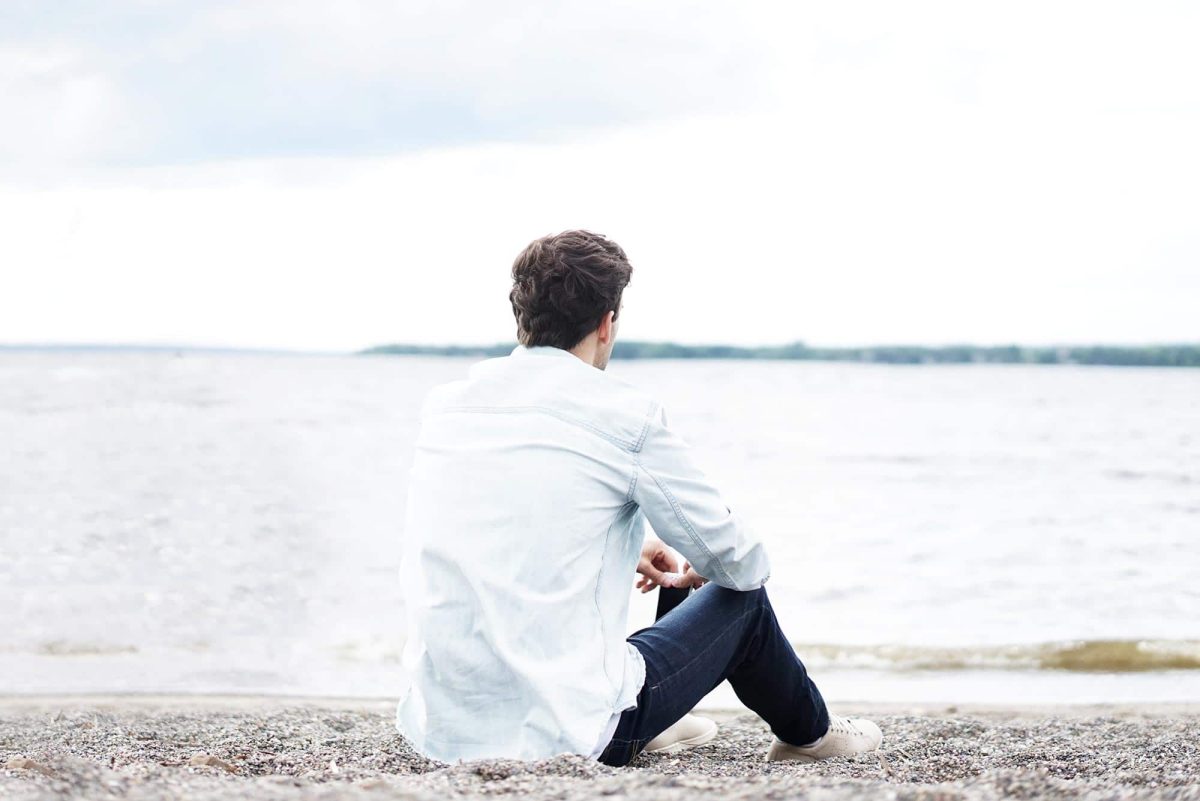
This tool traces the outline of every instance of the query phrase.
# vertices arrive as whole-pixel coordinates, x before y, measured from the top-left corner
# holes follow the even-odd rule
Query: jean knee
[[[770,603],[767,597],[765,588],[761,586],[752,590],[736,590],[721,586],[710,582],[702,589],[711,593],[715,601],[723,606],[744,611],[757,610],[770,607]]]

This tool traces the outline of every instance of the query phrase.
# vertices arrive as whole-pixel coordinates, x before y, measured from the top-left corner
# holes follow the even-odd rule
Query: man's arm
[[[724,587],[744,591],[758,588],[768,579],[770,568],[765,549],[721,499],[717,490],[693,462],[689,445],[666,425],[665,415],[660,407],[652,416],[641,450],[637,454],[633,499],[638,503],[657,535],[683,555],[698,574]]]

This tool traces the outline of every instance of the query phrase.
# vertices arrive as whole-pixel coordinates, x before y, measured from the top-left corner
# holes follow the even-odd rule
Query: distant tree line
[[[833,348],[814,348],[799,342],[777,346],[687,345],[665,342],[617,341],[613,355],[614,359],[746,359],[831,361],[900,364],[955,364],[978,363],[1014,364],[1061,364],[1176,367],[1200,367],[1200,345],[1106,346],[1054,346],[1050,347],[953,345],[932,347],[922,346],[880,346]],[[361,352],[365,354],[487,357],[507,355],[516,346],[511,343],[488,345],[417,345],[395,344],[373,347]]]

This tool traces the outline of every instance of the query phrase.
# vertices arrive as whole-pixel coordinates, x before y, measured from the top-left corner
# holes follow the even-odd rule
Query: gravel
[[[562,800],[604,797],[642,801],[693,799],[699,795],[735,799],[992,799],[996,798],[1127,799],[1200,799],[1200,752],[1194,738],[1200,724],[1200,708],[1186,706],[978,710],[841,707],[835,711],[869,714],[886,733],[882,752],[807,765],[763,762],[772,735],[756,715],[734,712],[706,713],[721,722],[721,733],[710,744],[676,755],[643,755],[627,768],[613,769],[582,757],[564,756],[532,763],[496,760],[447,765],[420,757],[394,732],[390,702],[227,698],[82,698],[0,699],[0,798],[8,799],[223,799],[241,797],[272,799],[442,799],[499,796]]]

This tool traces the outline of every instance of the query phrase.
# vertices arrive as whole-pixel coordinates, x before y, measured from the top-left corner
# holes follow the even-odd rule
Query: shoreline
[[[82,692],[78,693],[32,693],[0,694],[0,715],[13,710],[82,706],[101,708],[120,707],[147,709],[174,707],[225,709],[266,709],[283,706],[309,706],[319,709],[394,709],[397,699],[376,696],[299,695],[287,694],[233,693]],[[1108,703],[955,703],[846,701],[835,704],[839,711],[849,710],[860,715],[936,715],[953,714],[999,716],[1052,715],[1062,717],[1088,717],[1103,714],[1118,716],[1200,716],[1200,702],[1186,701],[1142,703],[1130,702]],[[723,706],[698,708],[698,713],[708,716],[733,717],[752,713],[743,707]]]
[[[639,756],[630,767],[615,769],[576,755],[531,762],[497,759],[445,765],[417,755],[393,729],[394,699],[241,695],[46,694],[0,696],[0,797],[29,801],[54,798],[170,798],[204,801],[236,797],[338,801],[364,798],[439,801],[509,795],[541,801],[569,801],[610,796],[648,801],[692,801],[699,796],[739,799],[814,797],[825,799],[956,799],[982,801],[1015,796],[1078,800],[1200,799],[1199,703],[1046,705],[836,704],[835,713],[867,715],[879,722],[886,736],[880,752],[810,764],[764,762],[772,736],[764,723],[746,709],[703,710],[722,727],[713,742],[680,754]]]

